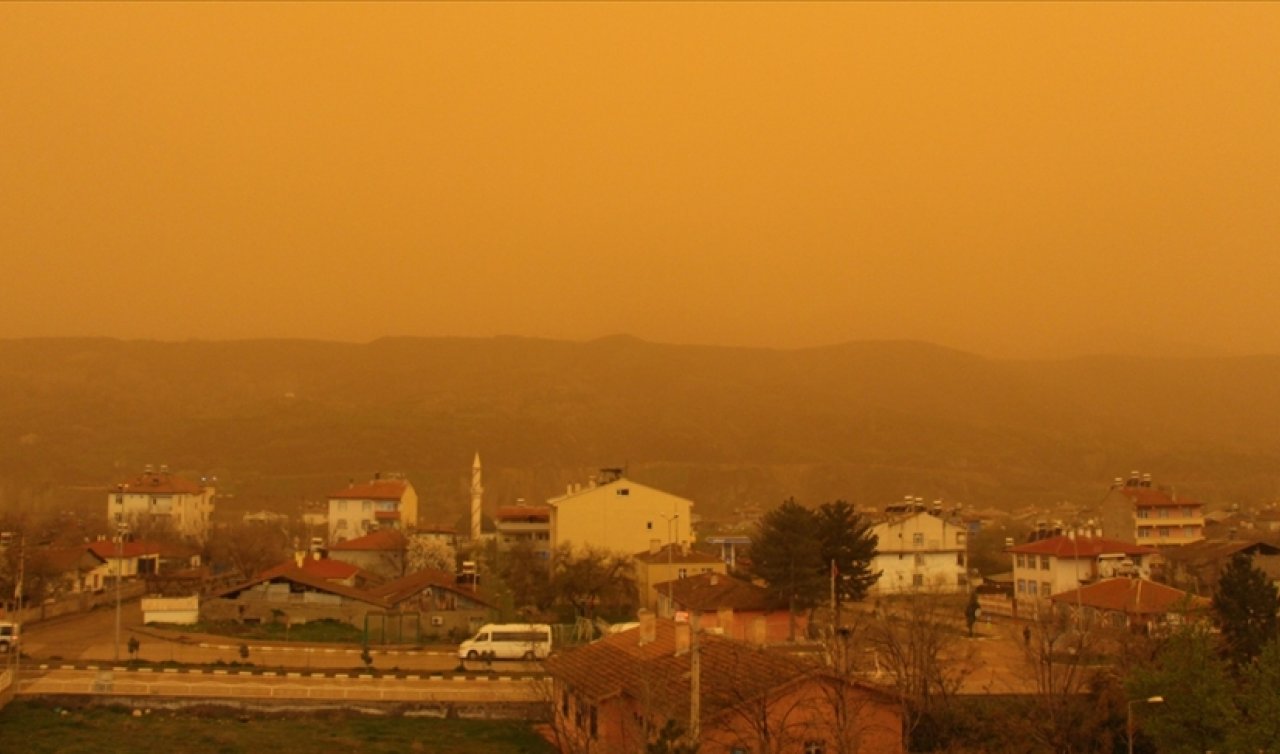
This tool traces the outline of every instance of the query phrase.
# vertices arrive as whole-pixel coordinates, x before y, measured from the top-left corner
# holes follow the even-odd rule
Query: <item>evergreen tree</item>
[[[817,513],[819,538],[821,543],[820,550],[823,562],[828,569],[834,563],[836,575],[836,609],[845,601],[859,601],[865,596],[868,590],[880,578],[880,572],[871,570],[871,564],[878,543],[876,535],[872,532],[870,521],[856,512],[852,505],[842,499],[822,504]]]
[[[762,519],[752,540],[751,553],[752,573],[765,582],[779,604],[786,604],[791,614],[790,638],[794,642],[796,633],[795,618],[797,610],[811,608],[821,600],[827,585],[827,570],[822,558],[818,515],[789,498],[780,506],[768,512]]]
[[[1261,570],[1253,567],[1251,557],[1238,552],[1223,573],[1213,595],[1213,607],[1219,620],[1228,656],[1238,667],[1247,664],[1260,654],[1264,646],[1277,638],[1277,612],[1280,608],[1280,598],[1275,587]]]

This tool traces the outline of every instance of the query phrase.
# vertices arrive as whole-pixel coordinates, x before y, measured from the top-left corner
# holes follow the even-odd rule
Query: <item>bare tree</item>
[[[247,579],[285,560],[290,554],[290,543],[285,532],[275,527],[253,524],[237,523],[216,529],[211,536],[210,551],[215,562],[226,565]]]
[[[636,590],[634,584],[633,563],[630,557],[593,547],[576,548],[565,545],[557,548],[552,557],[550,587],[556,601],[572,606],[578,616],[592,618],[601,607],[607,612],[617,614],[632,614],[636,607]]]

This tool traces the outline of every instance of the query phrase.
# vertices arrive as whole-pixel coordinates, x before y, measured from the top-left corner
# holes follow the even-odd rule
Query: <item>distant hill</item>
[[[1091,357],[1061,361],[996,361],[919,342],[860,342],[822,348],[781,350],[663,345],[621,336],[583,343],[528,339],[388,339],[362,344],[302,341],[148,342],[95,339],[0,340],[0,506],[98,503],[106,486],[150,462],[217,477],[232,506],[288,508],[375,471],[404,471],[419,489],[431,518],[452,523],[464,509],[471,457],[478,449],[485,464],[486,504],[544,499],[602,466],[627,466],[631,477],[695,499],[703,516],[717,517],[744,503],[773,504],[790,495],[811,503],[839,497],[877,506],[906,494],[1003,507],[1098,501],[1112,477],[1137,468],[1207,501],[1270,502],[1280,491],[1280,358]]]

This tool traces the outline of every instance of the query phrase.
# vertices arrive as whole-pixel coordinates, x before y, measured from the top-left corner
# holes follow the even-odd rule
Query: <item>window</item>
[[[966,586],[968,582],[966,574],[957,574],[957,586]]]
[[[1042,555],[1040,558],[1040,569],[1046,571],[1050,569],[1050,558],[1046,555]]]
[[[924,542],[924,534],[919,532],[913,534],[912,539],[913,546],[918,547],[923,546]]]
[[[1149,509],[1145,508],[1137,508],[1137,518],[1141,519],[1145,519],[1149,517]]]
[[[1023,579],[1019,579],[1017,582],[1017,588],[1016,586],[1017,593],[1022,594],[1026,593],[1026,581]]]
[[[1158,511],[1158,518],[1169,518],[1169,509],[1165,508],[1160,508]]]
[[[629,488],[619,488],[614,491],[617,496],[629,496]]]
[[[1170,535],[1170,528],[1166,526],[1163,526],[1158,528],[1158,536],[1161,538],[1168,538]]]
[[[362,502],[362,511],[367,512],[372,510],[372,501],[366,500]]]
[[[962,552],[956,552],[956,565],[961,567],[965,567],[965,554]]]
[[[1041,594],[1045,596],[1050,596],[1052,593],[1052,588],[1050,582],[1041,582],[1040,586]]]
[[[677,572],[677,578],[682,579],[687,578],[687,568],[679,568]]]
[[[914,565],[917,567],[925,567],[925,558],[924,554],[918,553],[914,557]]]
[[[1025,567],[1026,563],[1024,554],[1020,553],[1016,555],[1016,563],[1018,567]]]
[[[1033,596],[1037,595],[1037,583],[1034,581],[1027,581],[1027,593]]]
[[[918,574],[913,574],[912,581],[914,587],[920,587],[924,585],[924,578],[923,574],[916,573]]]
[[[956,535],[956,542],[957,546],[964,546],[966,541],[966,535],[962,532],[958,532]]]
[[[649,530],[653,530],[653,524],[652,520],[647,522],[647,527],[645,527]]]
[[[804,742],[804,754],[825,754],[825,745],[823,741],[810,740]]]

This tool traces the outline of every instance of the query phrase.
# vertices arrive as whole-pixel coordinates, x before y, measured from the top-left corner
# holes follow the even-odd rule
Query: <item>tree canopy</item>
[[[1246,664],[1259,655],[1266,644],[1277,637],[1277,612],[1280,608],[1280,598],[1275,587],[1264,572],[1254,567],[1249,556],[1239,553],[1234,556],[1222,575],[1213,595],[1213,607],[1219,620],[1228,656],[1237,665]]]
[[[823,563],[834,564],[837,578],[835,592],[837,606],[845,600],[858,601],[864,597],[871,586],[878,580],[880,573],[871,571],[871,565],[878,543],[876,535],[871,531],[871,522],[856,512],[852,505],[842,499],[822,504],[817,512],[818,533],[821,544],[820,549]]]

